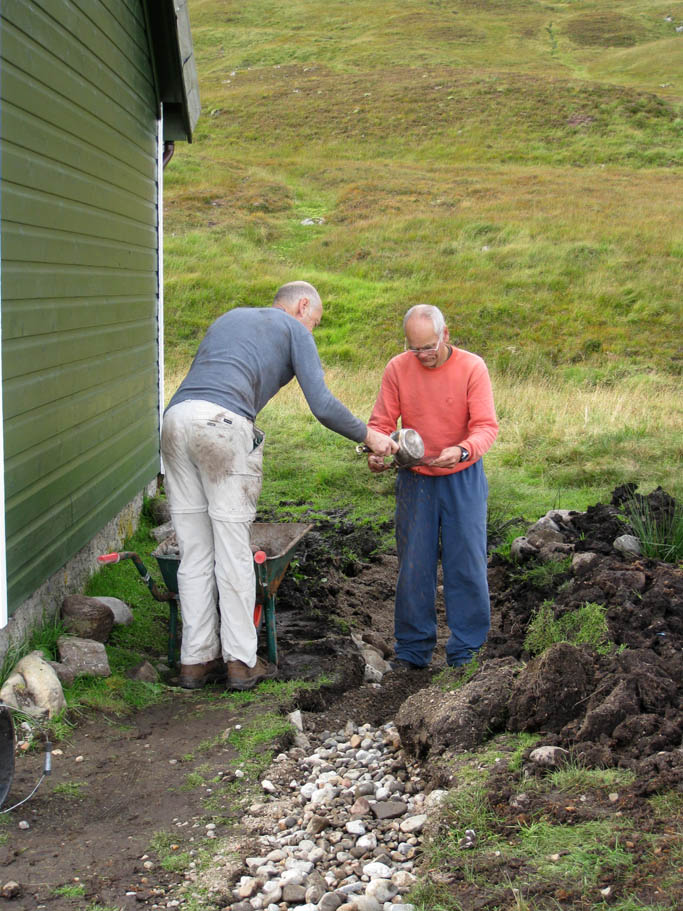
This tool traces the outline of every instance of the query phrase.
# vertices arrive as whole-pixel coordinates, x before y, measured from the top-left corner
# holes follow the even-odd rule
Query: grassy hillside
[[[167,358],[169,392],[181,377],[208,323],[231,305],[269,303],[278,284],[298,277],[313,281],[322,292],[327,310],[316,340],[336,391],[364,417],[372,405],[380,366],[403,345],[399,321],[409,305],[434,302],[445,311],[455,343],[484,355],[492,370],[504,426],[487,464],[505,487],[505,498],[530,509],[540,496],[586,504],[616,479],[675,486],[680,478],[676,434],[681,356],[683,99],[683,3],[502,0],[290,1],[189,0],[203,112],[192,146],[179,146],[165,176]],[[288,466],[316,461],[325,494],[365,497],[378,483],[348,469],[355,456],[344,442],[319,429],[292,394],[267,409],[262,420]],[[265,498],[290,489],[291,477],[266,475]]]

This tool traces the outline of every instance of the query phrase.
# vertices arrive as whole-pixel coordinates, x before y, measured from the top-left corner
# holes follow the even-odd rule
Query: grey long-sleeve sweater
[[[272,397],[295,376],[314,415],[324,426],[355,442],[364,441],[367,431],[366,424],[352,414],[327,388],[319,356],[311,333],[296,319],[278,308],[236,308],[222,315],[207,330],[188,373],[167,407],[192,399],[200,399],[213,402],[252,420]]]

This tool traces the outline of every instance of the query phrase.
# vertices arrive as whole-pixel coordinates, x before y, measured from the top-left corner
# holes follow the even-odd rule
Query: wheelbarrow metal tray
[[[268,590],[272,593],[276,590],[293,555],[295,548],[304,536],[314,525],[303,523],[253,523],[251,527],[251,542],[252,550],[263,550],[267,556],[266,565],[266,582]],[[177,575],[180,558],[177,554],[165,554],[155,551],[153,555],[157,561],[166,587],[172,592],[178,593]]]

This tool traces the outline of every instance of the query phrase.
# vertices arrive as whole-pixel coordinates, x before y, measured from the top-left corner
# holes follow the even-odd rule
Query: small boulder
[[[168,521],[150,530],[151,535],[158,543],[173,535],[174,529],[172,521]]]
[[[575,575],[580,576],[586,574],[589,570],[595,566],[599,559],[599,557],[595,552],[585,551],[587,552],[575,553],[572,559],[572,569]]]
[[[546,745],[537,748],[532,751],[529,756],[530,761],[540,766],[548,768],[557,768],[564,764],[568,761],[570,755],[568,751],[558,746]]]
[[[68,687],[72,685],[75,679],[76,675],[74,668],[59,662],[51,661],[48,662],[55,672],[61,684]]]
[[[513,540],[510,547],[510,557],[517,562],[523,562],[538,553],[538,548],[529,542],[528,538],[524,536],[520,536]]]
[[[144,660],[126,672],[126,676],[130,679],[150,683],[156,683],[159,679],[159,672],[152,666],[150,662]]]
[[[54,718],[66,705],[62,687],[55,671],[38,650],[21,659],[5,682],[0,692],[0,701],[32,716]]]
[[[110,676],[111,672],[105,648],[101,642],[75,637],[61,636],[57,643],[59,655],[62,662],[74,669],[76,675]]]
[[[613,541],[613,546],[616,551],[627,557],[636,557],[641,555],[642,553],[640,542],[638,538],[632,535],[625,534],[618,537]]]
[[[98,596],[96,599],[110,608],[114,616],[114,624],[127,626],[133,623],[134,617],[131,609],[128,604],[120,599],[107,596]]]
[[[23,893],[23,888],[19,883],[13,880],[10,880],[3,884],[2,888],[0,890],[0,894],[4,899],[11,900],[20,897]]]
[[[371,645],[379,651],[383,658],[387,659],[390,658],[393,653],[393,648],[378,634],[371,630],[362,632],[362,640],[367,644]]]
[[[564,543],[564,537],[557,523],[546,515],[531,526],[528,531],[526,536],[530,544],[539,549],[545,545],[553,543]]]
[[[85,596],[80,594],[73,594],[64,598],[62,605],[62,620],[67,631],[73,635],[83,639],[93,640],[103,643],[107,641],[114,625],[114,614],[110,607],[97,598]]]

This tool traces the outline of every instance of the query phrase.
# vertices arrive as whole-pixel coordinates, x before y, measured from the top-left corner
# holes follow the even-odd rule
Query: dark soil
[[[563,746],[587,765],[628,767],[636,772],[635,785],[619,793],[619,809],[637,821],[630,852],[642,859],[627,886],[640,902],[657,901],[657,878],[664,858],[647,855],[648,835],[656,827],[674,837],[677,819],[653,821],[646,796],[682,786],[683,575],[680,568],[645,558],[622,559],[611,544],[625,528],[617,514],[623,490],[610,503],[567,518],[561,531],[577,551],[597,554],[591,564],[574,574],[568,567],[545,586],[529,580],[533,560],[521,567],[491,556],[492,629],[480,659],[482,673],[504,668],[509,681],[521,661],[528,662],[527,686],[518,686],[508,707],[495,717],[498,730],[531,731],[541,735],[541,742]],[[79,719],[69,739],[57,744],[52,773],[29,802],[5,816],[7,839],[0,847],[2,883],[19,882],[22,894],[0,903],[27,911],[142,907],[165,901],[184,874],[163,869],[151,845],[156,832],[172,833],[179,854],[203,844],[208,821],[215,820],[219,839],[236,824],[226,784],[234,781],[235,751],[221,734],[248,723],[258,706],[229,710],[218,687],[197,693],[170,687],[165,701],[124,718],[98,714]],[[339,512],[306,517],[316,525],[303,541],[278,591],[277,625],[281,678],[315,680],[323,672],[329,682],[319,690],[305,691],[280,710],[301,709],[307,731],[339,730],[349,720],[381,724],[394,717],[405,700],[429,686],[442,664],[446,633],[442,604],[437,604],[440,637],[431,672],[388,672],[379,686],[363,684],[363,663],[350,634],[374,633],[391,646],[396,556],[379,548],[388,530],[355,524]],[[539,606],[552,599],[556,617],[588,601],[606,605],[609,634],[616,647],[604,655],[574,645],[557,650],[550,665],[525,653],[524,642],[529,621]],[[616,808],[604,805],[604,793],[586,794],[580,802],[549,791],[520,807],[513,798],[522,785],[502,766],[491,782],[489,801],[500,827],[544,814],[558,821],[596,819]],[[446,866],[434,878],[456,893],[462,909],[496,907],[505,869],[488,870],[492,892],[468,886],[461,868]],[[14,782],[6,807],[25,796],[37,781],[43,764],[40,752],[18,750]],[[433,755],[425,759],[425,777],[443,786],[457,774],[457,751],[446,764]],[[577,896],[550,882],[544,896],[563,909],[579,907]],[[220,795],[220,810],[210,801]],[[160,634],[159,655],[166,649]]]

